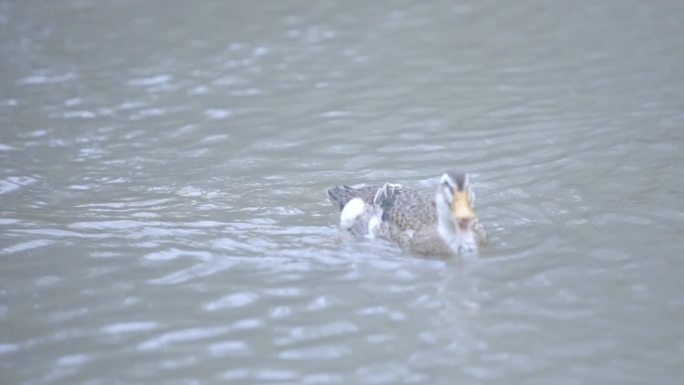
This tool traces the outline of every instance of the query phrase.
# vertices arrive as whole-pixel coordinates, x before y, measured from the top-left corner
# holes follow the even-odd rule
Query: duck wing
[[[366,204],[373,205],[374,198],[378,190],[381,186],[376,185],[372,186],[353,187],[346,185],[336,185],[327,189],[326,193],[331,203],[341,211],[342,211],[349,201],[355,198],[361,198]]]
[[[424,233],[430,230],[434,231],[437,221],[437,216],[434,198],[430,195],[399,184],[387,183],[381,186],[376,185],[372,186],[354,187],[343,185],[332,186],[326,190],[330,202],[341,211],[340,222],[340,227],[359,237],[367,234],[373,237],[386,239],[399,244],[404,247],[408,247],[416,233]]]
[[[433,198],[427,194],[402,185],[388,183],[377,189],[373,201],[378,221],[389,226],[395,227],[401,231],[411,230],[416,231],[427,225],[434,225],[437,221],[437,216],[435,203]]]

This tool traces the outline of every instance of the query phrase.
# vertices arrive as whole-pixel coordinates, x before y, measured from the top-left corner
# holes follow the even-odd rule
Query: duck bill
[[[451,202],[451,212],[454,218],[459,221],[469,221],[475,218],[475,214],[474,210],[470,204],[469,201],[467,192],[462,192],[454,192],[453,198]]]

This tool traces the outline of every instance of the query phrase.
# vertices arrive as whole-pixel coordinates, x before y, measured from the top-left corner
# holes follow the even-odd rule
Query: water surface
[[[675,384],[684,374],[683,284],[684,145],[684,31],[682,2],[483,2],[383,5],[364,2],[152,2],[71,0],[58,2],[0,1],[0,379],[6,384],[145,383],[326,384],[481,383],[520,384]],[[423,260],[386,245],[339,241],[335,210],[325,201],[324,188],[332,184],[395,181],[431,190],[430,180],[449,168],[472,173],[479,213],[492,241],[477,259]]]

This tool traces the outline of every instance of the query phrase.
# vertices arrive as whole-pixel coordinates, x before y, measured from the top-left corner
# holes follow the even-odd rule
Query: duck
[[[408,252],[425,256],[450,256],[477,253],[487,242],[487,235],[474,210],[475,195],[466,173],[447,171],[440,176],[438,185],[434,194],[395,183],[385,183],[381,185],[361,186],[335,185],[326,190],[327,198],[340,212],[339,224],[340,230],[358,239],[368,238],[385,240],[397,245]]]

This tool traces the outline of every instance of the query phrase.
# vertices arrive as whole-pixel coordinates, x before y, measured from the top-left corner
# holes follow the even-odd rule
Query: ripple
[[[342,346],[332,345],[324,345],[309,348],[286,350],[278,354],[281,359],[288,360],[329,360],[338,359],[351,354],[351,349]]]
[[[368,343],[375,344],[384,344],[388,342],[396,340],[396,339],[397,338],[392,335],[388,334],[370,334],[365,337],[365,339]]]
[[[238,97],[251,96],[256,96],[261,95],[265,93],[264,91],[258,88],[252,87],[253,88],[248,88],[235,90],[230,92],[231,97],[232,96]]]
[[[5,343],[0,343],[0,355],[5,354],[11,353],[16,351],[20,348],[17,344]]]
[[[75,111],[65,111],[61,116],[65,119],[91,119],[96,117],[98,116],[94,113],[90,111],[84,110],[79,110]]]
[[[376,384],[396,384],[409,377],[410,373],[408,368],[403,365],[401,365],[391,362],[387,363],[377,364],[371,366],[361,367],[355,371],[356,376],[363,379],[365,383]]]
[[[68,72],[64,74],[55,75],[51,75],[44,73],[37,74],[33,75],[20,79],[18,83],[24,85],[34,85],[51,84],[62,83],[78,79],[78,75],[72,72]]]
[[[241,241],[227,238],[222,238],[211,241],[212,247],[216,249],[230,251],[236,251],[245,252],[243,251],[259,252],[264,250],[263,246],[249,244],[249,243],[245,241]]]
[[[209,327],[205,328],[195,328],[179,330],[163,334],[143,342],[139,344],[137,348],[142,351],[157,350],[165,348],[169,345],[178,343],[196,341],[204,339],[217,337],[227,333],[232,329],[228,327]]]
[[[409,305],[411,308],[422,309],[426,309],[435,310],[443,307],[444,305],[443,301],[438,298],[434,297],[435,296],[425,294],[420,296],[411,302]]]
[[[67,187],[74,190],[88,191],[87,190],[92,190],[92,186],[84,185],[71,185]]]
[[[113,334],[118,335],[126,333],[142,332],[157,329],[161,326],[159,323],[152,321],[129,321],[127,322],[117,323],[104,326],[101,329],[102,332],[108,334]]]
[[[209,144],[210,143],[220,143],[226,141],[230,136],[226,134],[215,134],[217,135],[212,135],[205,137],[201,140],[201,143]]]
[[[249,377],[250,371],[246,369],[231,369],[233,370],[228,370],[221,373],[219,377],[223,380],[231,380],[244,379]]]
[[[326,111],[328,112],[321,113],[320,116],[324,118],[336,118],[347,117],[352,115],[352,113],[348,111]]]
[[[307,375],[302,378],[301,383],[306,384],[341,384],[345,383],[345,382],[342,376],[338,374],[336,374],[321,372],[323,373],[316,373]],[[363,383],[362,381],[358,383]]]
[[[0,194],[3,194],[18,190],[23,187],[28,186],[38,181],[36,179],[31,177],[25,176],[11,176],[13,177],[8,177],[0,181]]]
[[[278,297],[293,298],[298,298],[303,297],[307,295],[307,291],[303,288],[299,287],[277,287],[275,288],[269,288],[264,290],[264,293],[270,296]]]
[[[89,355],[85,354],[74,354],[70,355],[66,355],[59,358],[55,363],[55,365],[60,366],[68,366],[83,365],[91,361],[93,359]]]
[[[71,321],[75,319],[82,318],[87,316],[91,313],[87,307],[81,307],[79,308],[64,310],[53,312],[48,315],[48,319],[53,322],[58,322],[56,323],[67,321]]]
[[[235,265],[235,261],[228,259],[223,259],[223,260],[201,263],[172,273],[158,278],[152,279],[148,281],[150,284],[161,285],[173,285],[187,282],[194,279],[207,277],[229,269]]]
[[[93,203],[77,205],[76,207],[83,208],[105,208],[118,209],[139,208],[144,207],[159,206],[168,203],[172,202],[172,199],[152,199],[150,200],[118,202]]]
[[[3,249],[2,248],[2,253],[11,254],[39,248],[44,247],[50,245],[54,243],[54,241],[42,239],[34,240],[23,242],[18,243],[12,246],[9,246]]]
[[[129,116],[130,120],[141,120],[146,118],[155,117],[159,117],[165,115],[167,112],[167,110],[162,108],[144,108],[146,109],[141,109]]]
[[[235,293],[221,298],[215,301],[212,301],[203,305],[203,308],[208,311],[214,311],[233,308],[246,306],[255,302],[259,299],[259,295],[255,293],[251,292],[243,292],[239,293]]]
[[[13,230],[14,232],[21,233],[39,235],[52,236],[58,238],[68,238],[72,237],[77,238],[81,238],[100,239],[109,238],[112,236],[109,234],[87,234],[59,229],[41,228],[35,229],[17,229]]]
[[[64,281],[62,278],[55,276],[50,275],[46,276],[43,276],[38,278],[34,281],[37,288],[48,288],[53,286]]]
[[[312,340],[334,336],[344,335],[359,332],[359,327],[352,323],[347,321],[338,321],[330,323],[314,326],[300,327],[296,327],[290,330],[290,335],[287,337],[281,338],[274,341],[275,345],[284,345],[291,344],[296,342]]]
[[[199,251],[183,250],[172,248],[172,249],[153,252],[145,255],[143,258],[147,260],[154,261],[168,261],[177,259],[185,256],[189,256],[200,260],[207,261],[212,259],[212,254],[206,251]]]
[[[263,320],[253,318],[251,319],[245,319],[237,321],[236,322],[232,324],[232,327],[237,330],[248,330],[260,328],[264,326],[265,324]]]
[[[200,187],[194,186],[185,186],[177,191],[176,194],[183,197],[201,197],[209,199],[212,198],[216,198],[225,196],[225,193],[219,190],[215,189],[205,189]]]
[[[161,75],[151,76],[152,77],[138,78],[130,79],[127,83],[133,86],[155,86],[165,84],[169,82],[172,78],[170,75],[162,74]]]
[[[379,305],[375,306],[367,307],[357,310],[357,314],[362,315],[375,315],[384,314],[388,313],[388,309],[386,307]]]
[[[225,119],[229,117],[233,116],[233,112],[229,110],[221,109],[209,109],[205,111],[205,114],[208,118],[218,120]]]
[[[270,317],[276,319],[285,318],[291,316],[293,312],[291,308],[287,306],[277,306],[270,311]]]
[[[194,356],[186,356],[182,357],[162,360],[158,363],[159,368],[172,370],[175,369],[179,369],[186,368],[190,367],[194,365],[198,362],[198,357]]]
[[[112,220],[106,221],[103,221],[76,222],[68,225],[68,227],[74,229],[97,230],[125,230],[142,228],[142,227],[154,225],[161,225],[161,222],[145,222],[130,220]]]
[[[255,379],[263,381],[276,381],[293,380],[297,378],[298,376],[297,372],[292,370],[282,370],[266,369],[258,370],[254,375]]]
[[[211,344],[208,348],[209,351],[212,356],[220,357],[228,355],[245,355],[250,353],[250,348],[248,344],[242,341],[229,340]]]
[[[306,307],[307,310],[312,311],[316,311],[323,310],[330,307],[333,301],[334,302],[340,302],[335,300],[331,300],[329,296],[321,295],[323,296],[319,296],[310,302]]]

